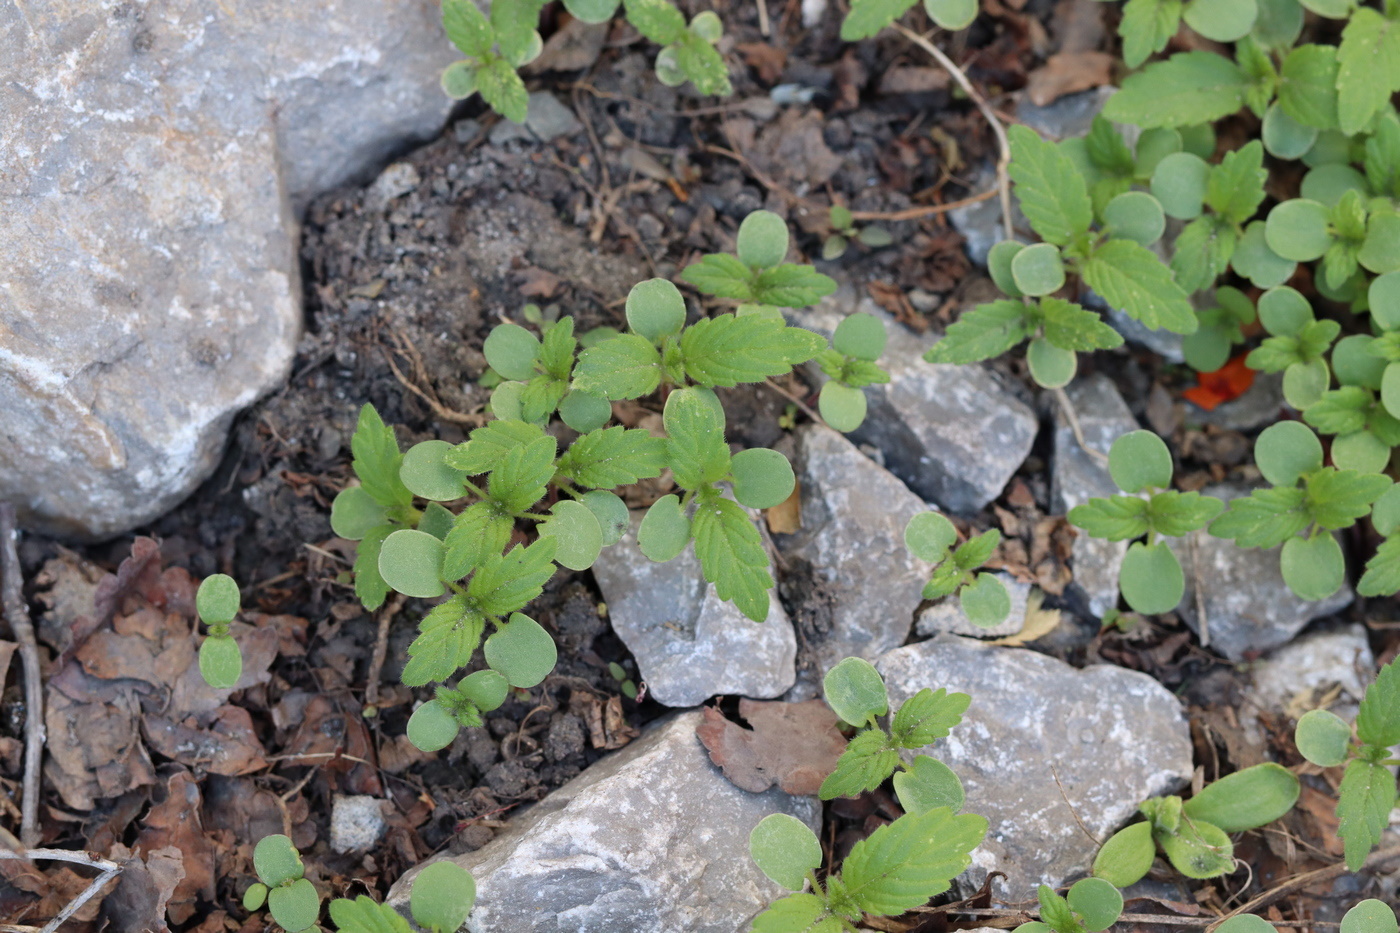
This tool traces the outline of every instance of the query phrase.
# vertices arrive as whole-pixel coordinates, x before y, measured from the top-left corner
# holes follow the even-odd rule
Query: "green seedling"
[[[202,581],[196,595],[196,609],[200,619],[208,627],[208,635],[199,648],[199,667],[202,677],[209,686],[219,689],[230,689],[236,686],[242,675],[242,659],[239,647],[229,632],[229,626],[235,619],[240,608],[240,592],[237,584],[229,575],[215,574]]]
[[[1123,897],[1116,887],[1101,878],[1093,877],[1079,880],[1068,889],[1067,896],[1060,896],[1048,885],[1040,884],[1037,893],[1040,906],[1040,920],[1020,924],[1013,933],[1101,933],[1116,923],[1123,911]]]
[[[442,20],[448,37],[465,58],[448,66],[441,75],[442,90],[454,99],[464,99],[478,93],[489,107],[513,122],[524,123],[528,109],[528,91],[516,70],[534,60],[544,48],[537,26],[547,0],[519,0],[491,4],[489,17],[481,12],[473,0],[442,0]],[[716,48],[724,29],[717,15],[708,11],[697,15],[687,24],[685,16],[668,0],[624,0],[627,19],[645,37],[663,46],[656,60],[656,74],[662,82],[673,87],[690,80],[702,94],[727,95],[732,92],[724,60]],[[607,22],[615,13],[621,0],[565,0],[565,6],[575,18],[592,23]]]
[[[933,575],[922,591],[923,599],[940,599],[957,592],[963,613],[974,624],[987,629],[1005,622],[1011,611],[1010,597],[1001,581],[991,574],[976,571],[991,558],[1002,539],[999,530],[991,529],[959,545],[957,530],[946,517],[936,512],[922,512],[909,519],[904,532],[905,547],[918,558],[936,565]]]
[[[876,249],[892,245],[894,237],[884,228],[876,226],[856,227],[852,213],[847,207],[836,205],[831,208],[829,215],[829,222],[832,232],[823,242],[822,251],[822,259],[829,261],[836,260],[845,254],[851,241],[855,240],[865,247]]]
[[[266,905],[273,919],[288,933],[300,933],[315,926],[320,913],[320,897],[313,885],[304,876],[304,870],[300,854],[287,836],[279,834],[263,837],[254,848],[254,868],[259,880],[248,888],[243,897],[243,905],[247,910],[256,911]]]
[[[1335,593],[1345,582],[1345,558],[1333,532],[1349,527],[1369,513],[1374,502],[1394,484],[1385,475],[1324,466],[1322,445],[1315,434],[1302,423],[1285,421],[1262,431],[1255,445],[1255,461],[1271,488],[1256,490],[1249,496],[1232,500],[1227,511],[1210,524],[1210,534],[1235,540],[1239,546],[1272,548],[1283,544],[1279,565],[1285,582],[1296,595],[1307,600],[1321,600]]]
[[[1304,411],[1317,403],[1329,387],[1332,375],[1325,357],[1340,333],[1340,324],[1331,320],[1315,320],[1311,306],[1300,293],[1288,286],[1277,286],[1264,293],[1258,301],[1259,320],[1270,335],[1246,359],[1247,366],[1260,372],[1284,372],[1284,395],[1289,404]]]
[[[1164,442],[1153,432],[1137,430],[1118,437],[1110,448],[1108,465],[1111,477],[1125,495],[1094,499],[1069,511],[1069,522],[1092,536],[1113,541],[1133,541],[1124,556],[1119,575],[1120,593],[1134,611],[1148,615],[1168,612],[1176,608],[1184,595],[1185,577],[1175,553],[1160,537],[1181,537],[1204,527],[1221,514],[1225,503],[1212,497],[1170,489],[1173,469],[1171,455]]]
[[[871,314],[860,312],[843,319],[832,335],[832,347],[817,354],[816,361],[828,379],[819,394],[819,410],[824,420],[832,427],[843,432],[856,430],[864,420],[867,410],[867,401],[863,389],[866,385],[889,383],[889,373],[875,363],[884,351],[887,335],[884,324]]]
[[[410,912],[417,927],[429,933],[455,933],[466,921],[474,905],[476,893],[475,882],[470,873],[449,861],[438,861],[425,866],[413,881],[410,890]],[[378,903],[366,895],[353,898],[337,898],[329,904],[329,914],[339,933],[412,933],[413,928],[399,912],[385,903]]]
[[[1299,751],[1309,761],[1325,768],[1345,765],[1336,811],[1348,869],[1358,871],[1388,825],[1391,810],[1396,806],[1397,788],[1393,767],[1400,762],[1391,756],[1391,747],[1400,744],[1400,665],[1393,661],[1382,668],[1374,682],[1366,690],[1355,723],[1355,743],[1351,725],[1327,710],[1312,710],[1299,719],[1294,736]]]
[[[636,700],[638,696],[638,688],[636,683],[629,677],[625,668],[617,662],[610,662],[608,666],[609,672],[613,679],[618,682],[621,693],[629,699]]]
[[[958,813],[965,799],[961,783],[947,766],[926,755],[918,755],[910,765],[900,758],[899,749],[919,749],[946,735],[958,724],[971,699],[965,695],[924,688],[895,711],[888,733],[877,724],[890,711],[886,687],[877,670],[864,659],[846,658],[827,673],[823,684],[828,705],[845,721],[861,727],[820,789],[822,799],[856,795],[875,788],[893,775],[896,792],[905,814],[855,845],[838,872],[830,871],[822,882],[815,874],[822,864],[822,849],[814,833],[800,820],[777,813],[763,819],[750,834],[750,853],[756,865],[772,880],[791,892],[754,919],[751,933],[853,933],[863,914],[893,916],[920,905],[949,888],[952,880],[970,864],[972,852],[985,838],[988,822],[981,816]]]
[[[919,0],[853,0],[848,13],[842,23],[841,39],[850,42],[873,37],[892,24],[917,4]],[[978,12],[978,0],[923,0],[923,6],[928,15],[940,28],[951,31],[961,30],[971,25]]]
[[[1146,821],[1132,824],[1109,837],[1094,860],[1093,875],[1121,889],[1140,881],[1150,869],[1159,846],[1175,869],[1189,878],[1203,879],[1221,876],[1234,870],[1233,844],[1228,834],[1261,827],[1283,816],[1293,807],[1300,793],[1299,781],[1290,771],[1276,764],[1267,763],[1248,768],[1211,783],[1187,802],[1176,796],[1150,798],[1139,808]]]

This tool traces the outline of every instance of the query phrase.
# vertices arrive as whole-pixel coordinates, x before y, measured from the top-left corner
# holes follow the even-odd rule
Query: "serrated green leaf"
[[[754,283],[757,275],[735,256],[721,253],[704,255],[696,262],[686,267],[681,274],[681,279],[694,286],[703,293],[717,297],[747,301],[754,300]]]
[[[848,13],[842,23],[841,32],[841,39],[846,42],[854,42],[862,39],[871,38],[890,25],[915,4],[918,0],[853,0]]]
[[[850,741],[838,761],[835,769],[823,782],[819,791],[819,798],[829,800],[839,796],[852,797],[880,786],[898,767],[899,758],[898,751],[890,745],[890,737],[877,727],[857,733]]]
[[[1150,328],[1160,328],[1182,334],[1190,334],[1196,330],[1198,322],[1188,296],[1174,280],[1172,273],[1152,252],[1129,240],[1110,240],[1098,248],[1081,266],[1081,273],[1086,283],[1112,305]]]
[[[1400,536],[1384,540],[1377,548],[1376,552],[1367,563],[1365,570],[1357,586],[1357,592],[1363,596],[1371,597],[1392,595],[1400,591]]]
[[[1222,217],[1206,215],[1197,218],[1186,225],[1174,244],[1170,267],[1177,283],[1185,293],[1193,293],[1209,287],[1225,272],[1234,254],[1238,239],[1236,228]]]
[[[1343,32],[1337,52],[1338,67],[1336,84],[1338,93],[1337,104],[1338,123],[1343,134],[1353,135],[1363,130],[1396,90],[1400,90],[1400,24],[1383,16],[1379,11],[1363,6],[1354,10]]]
[[[477,89],[484,101],[498,113],[515,123],[524,123],[528,109],[528,93],[522,80],[514,68],[504,59],[491,57],[477,71]]]
[[[495,33],[489,21],[472,0],[442,0],[442,22],[448,38],[464,55],[480,60],[495,44]]]
[[[770,600],[769,591],[774,584],[760,533],[738,504],[715,495],[701,496],[691,523],[696,552],[706,580],[715,585],[716,592],[722,599],[732,602],[747,617],[756,622],[763,622],[768,616]]]
[[[651,393],[659,386],[661,375],[661,357],[655,346],[644,338],[634,334],[621,334],[581,351],[575,371],[573,387],[612,400],[632,399]]]
[[[1071,525],[1081,529],[1092,537],[1115,541],[1129,540],[1145,535],[1150,527],[1147,516],[1148,502],[1135,496],[1115,496],[1106,498],[1094,498],[1071,509],[1067,517]]]
[[[831,914],[822,898],[812,893],[799,893],[786,896],[776,901],[754,919],[750,933],[843,933],[848,928],[841,920]]]
[[[356,430],[351,441],[353,459],[352,466],[364,489],[374,500],[387,508],[412,504],[412,495],[403,484],[399,476],[402,456],[393,430],[384,424],[373,405],[367,404],[361,408]]]
[[[976,362],[998,356],[1021,343],[1033,332],[1034,326],[1029,317],[1029,308],[1018,300],[1000,300],[977,306],[966,312],[950,326],[945,334],[924,356],[925,360],[932,363],[963,364]]]
[[[988,823],[984,817],[971,814],[954,815],[950,809],[940,808],[917,814],[909,814],[878,828],[868,837],[856,843],[843,863],[841,877],[848,893],[864,911],[881,915],[895,915],[924,904],[934,896],[947,890],[953,881],[971,862],[971,853],[985,838]]]
[[[1259,140],[1252,140],[1244,146],[1225,155],[1220,164],[1211,169],[1205,201],[1210,208],[1236,224],[1242,224],[1252,217],[1265,197],[1264,184],[1269,174],[1263,167],[1263,146]]]
[[[378,566],[379,554],[385,539],[401,526],[386,524],[370,529],[358,543],[355,562],[352,569],[355,581],[356,596],[367,610],[373,611],[381,607],[391,588],[380,573]]]
[[[1393,484],[1389,477],[1381,474],[1368,474],[1355,471],[1325,468],[1306,477],[1307,504],[1312,520],[1327,530],[1338,530],[1348,527],[1369,513],[1371,504]]]
[[[646,38],[660,45],[666,46],[681,40],[686,32],[685,18],[675,6],[666,0],[623,0],[628,21]]]
[[[659,476],[666,463],[666,442],[642,429],[630,429],[615,426],[586,433],[573,443],[557,463],[557,471],[572,482],[589,488],[608,489],[634,484],[640,479]]]
[[[1357,737],[1366,744],[1387,748],[1400,743],[1400,663],[1393,661],[1381,669],[1376,679],[1366,690],[1356,720]]]
[[[970,571],[982,566],[989,560],[1001,541],[1001,532],[994,528],[968,539],[953,551],[952,563],[962,570]]]
[[[1101,349],[1111,349],[1122,345],[1124,338],[1097,314],[1087,310],[1076,303],[1053,297],[1042,298],[1039,307],[1044,337],[1047,341],[1065,350],[1085,352]]]
[[[688,30],[676,47],[679,67],[702,94],[721,96],[728,96],[732,89],[724,59],[714,45]]]
[[[971,696],[961,693],[949,693],[944,688],[934,691],[929,688],[924,688],[903,703],[896,712],[891,724],[891,735],[894,743],[902,747],[913,749],[920,748],[948,735],[961,721],[971,702]]]
[[[1340,787],[1336,813],[1339,821],[1338,834],[1343,840],[1347,867],[1352,871],[1359,871],[1371,850],[1380,842],[1396,799],[1396,779],[1390,768],[1359,759],[1354,759],[1347,764]]]
[[[1365,429],[1368,415],[1375,402],[1373,391],[1359,386],[1343,386],[1324,393],[1321,399],[1304,412],[1304,421],[1324,434],[1345,435]]]
[[[466,597],[459,594],[432,609],[419,623],[419,634],[408,648],[409,661],[405,666],[402,679],[407,686],[418,686],[447,680],[456,670],[469,664],[480,642],[485,623],[483,615],[472,607]]]
[[[508,514],[520,514],[543,497],[549,481],[555,473],[556,440],[550,436],[544,436],[510,450],[490,475],[487,493]]]
[[[1048,243],[1067,245],[1088,231],[1093,219],[1092,204],[1083,178],[1071,159],[1054,144],[1042,139],[1034,130],[1015,124],[1008,132],[1012,156],[1009,171],[1023,212],[1034,230]]]
[[[1197,492],[1183,492],[1169,490],[1154,494],[1149,503],[1148,513],[1153,530],[1159,534],[1174,537],[1186,535],[1205,526],[1221,514],[1226,504],[1215,497],[1203,496]]]
[[[460,580],[485,562],[488,557],[501,554],[511,536],[514,522],[489,503],[481,502],[470,506],[457,516],[444,541],[445,551],[442,574],[447,581]]]
[[[808,361],[824,348],[826,342],[818,335],[805,329],[787,326],[781,322],[759,315],[740,316],[726,314],[696,322],[685,330],[680,339],[680,351],[687,375],[698,384],[709,386],[732,387],[742,383],[760,382],[767,378],[788,373],[793,365]]]
[[[1182,12],[1182,0],[1129,0],[1124,5],[1118,32],[1123,39],[1123,56],[1126,64],[1131,68],[1138,68],[1151,55],[1161,51],[1178,30]]]
[[[555,545],[551,538],[543,538],[528,546],[517,546],[504,555],[491,555],[468,583],[467,594],[482,612],[491,616],[504,616],[522,609],[542,592],[543,587],[553,575],[555,569],[552,561]]]
[[[760,272],[753,287],[752,300],[761,304],[782,307],[799,308],[815,304],[822,298],[835,292],[838,286],[834,279],[816,271],[812,266],[793,264],[785,264]]]
[[[1337,77],[1339,68],[1335,48],[1331,46],[1308,44],[1291,50],[1282,64],[1278,94],[1279,105],[1290,118],[1301,125],[1318,129],[1331,129],[1337,125]]]
[[[723,479],[729,472],[731,457],[724,439],[724,424],[722,414],[695,389],[683,389],[672,393],[666,404],[663,421],[668,436],[665,442],[667,464],[671,469],[678,485],[687,490],[696,490]]]
[[[1213,52],[1193,51],[1177,54],[1164,61],[1149,64],[1143,71],[1130,75],[1124,80],[1121,90],[1108,101],[1103,112],[1108,119],[1146,127],[1180,127],[1210,123],[1236,112],[1244,106],[1251,81],[1245,71],[1225,57]]]
[[[1240,547],[1275,547],[1302,531],[1310,522],[1303,488],[1281,487],[1254,491],[1250,496],[1232,500],[1226,512],[1212,522],[1208,530],[1213,536],[1235,540]]]
[[[494,470],[510,451],[545,436],[542,428],[537,425],[518,420],[502,420],[498,419],[472,431],[467,442],[457,445],[443,457],[446,464],[469,475],[476,475]]]
[[[368,896],[361,895],[354,899],[340,898],[332,900],[329,906],[330,917],[340,933],[412,933],[407,920],[388,904],[377,903]]]

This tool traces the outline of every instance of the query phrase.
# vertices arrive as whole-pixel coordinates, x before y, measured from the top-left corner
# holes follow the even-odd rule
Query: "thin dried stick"
[[[826,426],[824,419],[814,410],[799,398],[781,387],[771,379],[764,379],[767,386],[790,401],[811,418],[815,423]]]
[[[43,697],[38,648],[34,630],[23,594],[23,581],[16,543],[16,510],[12,503],[0,503],[0,561],[3,565],[3,610],[19,647],[22,662],[27,711],[25,727],[26,737],[25,766],[22,787],[21,839],[26,847],[39,843],[38,810],[40,795],[40,768],[45,738]]]
[[[406,599],[402,594],[396,594],[378,611],[378,629],[367,678],[364,702],[367,709],[377,706],[380,680],[383,666],[386,660],[391,623],[401,610]]]
[[[1108,463],[1108,457],[1100,451],[1088,446],[1075,410],[1071,401],[1062,387],[1054,390],[1057,401],[1079,447],[1085,451],[1090,457],[1101,465],[1106,467]]]
[[[771,30],[769,14],[765,0],[757,0],[759,25],[761,34],[766,38],[770,36]]]
[[[1344,861],[1296,876],[1259,895],[1232,911],[1214,920],[1207,929],[1208,933],[1230,918],[1245,913],[1252,913],[1303,887],[1317,883],[1332,880],[1346,873],[1348,869]],[[1372,852],[1361,869],[1373,868],[1390,859],[1400,857],[1400,846]]]
[[[1167,914],[1145,913],[1123,913],[1118,922],[1131,923],[1146,923],[1188,927],[1205,928],[1224,918],[1214,916],[1204,917],[1189,917]],[[942,908],[919,908],[916,913],[945,913],[975,917],[1025,919],[1038,916],[1038,912],[1007,908],[955,908],[950,910]],[[1338,923],[1296,919],[1283,921],[1265,921],[1278,928],[1304,927],[1338,927]]]
[[[41,859],[57,860],[86,865],[102,872],[89,883],[87,888],[67,905],[60,913],[40,929],[39,933],[54,933],[74,914],[93,897],[113,878],[122,871],[123,865],[86,852],[70,850],[30,848],[23,851],[0,850],[0,859],[20,859],[24,860]],[[0,507],[0,520],[3,520],[3,509],[13,509],[7,505]]]
[[[891,212],[865,211],[853,211],[851,215],[854,220],[898,222],[918,219],[944,213],[985,201],[999,195],[999,188],[993,188],[956,201],[940,204],[919,206]]]
[[[1008,240],[1014,237],[1012,218],[1009,179],[1007,172],[1011,157],[1009,141],[1004,128],[996,113],[960,68],[944,53],[926,38],[896,22],[893,28],[910,41],[917,45],[935,59],[953,78],[978,108],[989,125],[997,142],[999,153],[996,169],[998,191],[1000,195],[1005,233]]]

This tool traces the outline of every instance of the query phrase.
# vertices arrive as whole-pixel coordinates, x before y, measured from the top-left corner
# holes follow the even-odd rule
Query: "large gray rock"
[[[17,502],[28,527],[83,537],[106,537],[158,516],[213,470],[233,414],[285,378],[300,328],[296,213],[311,195],[365,174],[407,143],[435,134],[450,109],[436,82],[438,69],[456,57],[442,34],[436,0],[343,0],[330,15],[321,5],[249,0],[230,6],[217,0],[162,0],[117,4],[56,0],[0,7],[0,108],[6,115],[6,144],[0,148],[0,245],[7,267],[0,303],[0,496]]]
[[[924,499],[954,513],[973,513],[998,496],[1030,451],[1039,425],[1031,408],[1009,390],[989,368],[975,365],[933,365],[921,357],[939,338],[913,334],[867,298],[857,299],[852,289],[843,289],[814,309],[793,314],[795,324],[829,335],[846,315],[860,310],[874,315],[885,323],[889,342],[879,363],[890,373],[890,383],[867,387],[868,415],[861,427],[849,435],[852,441],[880,448],[887,468]]]
[[[631,529],[617,545],[604,549],[592,570],[607,603],[613,629],[633,653],[651,698],[671,707],[697,706],[716,694],[735,694],[759,699],[779,697],[794,684],[796,641],[791,622],[778,599],[771,599],[768,620],[757,624],[716,594],[714,586],[706,582],[692,548],[668,563],[651,562],[638,548],[636,534],[641,518],[637,513]]]
[[[1096,848],[1086,840],[1080,822],[1097,837],[1105,838],[1129,819],[1146,798],[1175,791],[1188,781],[1193,767],[1188,725],[1177,698],[1149,676],[1104,664],[1077,670],[1054,658],[1024,649],[999,648],[947,634],[889,652],[875,663],[887,683],[892,707],[926,687],[968,693],[973,700],[962,724],[926,751],[956,771],[967,792],[965,810],[986,816],[990,823],[987,839],[974,854],[972,867],[963,877],[966,884],[979,885],[992,870],[1008,874],[994,889],[999,900],[1033,900],[1037,883],[1059,885],[1089,868]]]
[[[902,535],[910,518],[928,507],[891,474],[877,465],[835,430],[812,424],[798,431],[796,464],[802,501],[800,530],[790,536],[778,536],[779,547],[787,562],[786,572],[797,581],[792,588],[793,610],[804,633],[806,648],[797,699],[814,697],[817,680],[844,657],[857,656],[872,660],[905,641],[932,567],[907,552]]]
[[[755,824],[771,813],[787,813],[819,829],[821,806],[814,798],[792,797],[775,789],[757,795],[736,788],[713,766],[695,734],[701,713],[688,712],[663,721],[638,740],[592,766],[511,823],[510,829],[477,851],[453,857],[453,861],[473,874],[479,895],[467,929],[473,933],[735,933],[784,891],[761,874],[748,856],[748,837]],[[388,901],[406,911],[414,869],[393,885]]]
[[[1115,439],[1140,427],[1115,387],[1107,377],[1098,374],[1076,380],[1065,391],[1083,434],[1085,446],[1101,455],[1104,459],[1097,458],[1079,444],[1065,412],[1057,408],[1052,467],[1051,505],[1054,513],[1063,514],[1093,498],[1120,494],[1107,469],[1106,456]],[[1113,542],[1090,537],[1080,530],[1074,540],[1071,554],[1074,594],[1083,600],[1088,611],[1097,618],[1117,604],[1119,568],[1127,548],[1127,542]]]
[[[1339,611],[1351,603],[1355,595],[1349,584],[1324,601],[1305,601],[1293,594],[1284,581],[1279,563],[1280,548],[1264,549],[1238,547],[1233,541],[1198,532],[1186,538],[1167,540],[1183,566],[1187,591],[1178,612],[1207,646],[1232,660],[1241,660],[1283,645],[1297,635],[1310,621]],[[1250,493],[1248,488],[1224,484],[1203,488],[1202,493],[1227,501]],[[1196,599],[1196,583],[1200,584],[1201,600]],[[1204,626],[1199,610],[1204,607]]]

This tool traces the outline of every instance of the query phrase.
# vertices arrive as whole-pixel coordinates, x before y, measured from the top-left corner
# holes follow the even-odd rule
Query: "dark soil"
[[[371,402],[407,445],[431,437],[457,442],[484,419],[482,340],[493,325],[531,302],[575,317],[580,329],[619,322],[630,285],[652,275],[671,276],[701,253],[728,249],[740,218],[761,207],[789,218],[801,253],[816,257],[828,230],[826,208],[837,200],[858,211],[892,212],[965,198],[991,143],[983,123],[902,40],[841,44],[834,14],[816,32],[801,29],[796,4],[769,0],[774,36],[760,36],[752,3],[715,2],[742,62],[734,97],[717,103],[660,85],[650,73],[652,50],[621,26],[591,66],[532,78],[575,110],[586,129],[541,145],[470,105],[439,140],[405,158],[396,181],[327,194],[309,207],[302,250],[308,327],[287,385],[239,418],[218,472],[188,502],[143,532],[160,540],[162,560],[198,578],[228,572],[244,586],[245,608],[265,614],[288,643],[266,684],[237,696],[265,750],[266,766],[245,775],[215,775],[153,753],[161,780],[132,787],[84,815],[50,795],[44,830],[48,843],[104,849],[113,841],[133,845],[164,812],[175,782],[190,782],[206,828],[218,842],[214,892],[171,921],[176,929],[238,930],[250,839],[290,826],[316,878],[338,892],[382,891],[405,869],[436,850],[478,848],[511,811],[561,785],[663,710],[623,698],[608,662],[637,670],[599,612],[600,599],[589,574],[560,573],[531,611],[560,643],[560,667],[542,686],[510,700],[441,755],[418,755],[403,738],[413,702],[428,695],[397,685],[406,646],[427,606],[416,599],[397,604],[376,703],[367,709],[366,682],[379,621],[359,607],[347,577],[354,547],[331,535],[330,500],[351,479],[349,442],[360,406]],[[821,270],[872,295],[909,327],[942,328],[967,296],[987,287],[940,214],[886,223],[896,245],[875,252],[856,245]],[[1079,662],[1108,660],[1150,672],[1197,704],[1202,761],[1230,753],[1218,717],[1238,688],[1235,676],[1170,620],[1123,635],[1070,626],[1042,646]],[[1049,513],[1044,438],[1004,496],[974,522],[1006,530],[1002,562],[1054,595],[1064,591],[1069,530]],[[981,18],[953,49],[979,86],[1015,90],[1059,38],[1048,0]],[[131,538],[67,553],[55,542],[30,537],[22,546],[28,579],[40,576],[49,633],[61,639],[63,588],[112,570],[132,552]],[[385,844],[364,857],[332,855],[327,845],[332,797],[382,787],[398,806]],[[732,441],[748,446],[780,444],[791,405],[780,394],[762,387],[724,393]],[[1187,473],[1218,481],[1246,458],[1241,434],[1187,427],[1167,399]],[[1128,397],[1145,407],[1153,389],[1178,378],[1150,354],[1122,352],[1107,363]],[[808,636],[819,635],[822,619],[799,567],[790,569],[779,590]],[[796,85],[812,102],[779,108],[769,93],[776,84]],[[11,878],[0,889],[4,908],[33,904],[23,885]],[[9,689],[5,737],[22,735],[23,709]],[[840,811],[840,827],[865,826],[870,813]],[[805,398],[811,391],[794,376],[785,390]],[[707,306],[690,295],[694,317]]]

